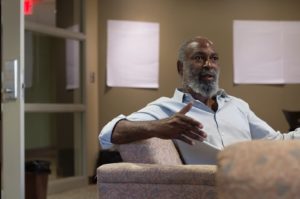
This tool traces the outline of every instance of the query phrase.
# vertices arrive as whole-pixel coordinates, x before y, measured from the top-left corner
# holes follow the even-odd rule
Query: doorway
[[[45,1],[33,1],[31,11],[25,14],[25,68],[24,72],[25,78],[25,154],[25,161],[38,160],[49,161],[51,173],[49,177],[49,192],[51,193],[70,188],[79,181],[86,184],[83,156],[84,147],[83,136],[85,133],[85,91],[84,76],[85,72],[84,59],[85,54],[84,50],[85,40],[85,35],[83,31],[83,0],[49,0]]]

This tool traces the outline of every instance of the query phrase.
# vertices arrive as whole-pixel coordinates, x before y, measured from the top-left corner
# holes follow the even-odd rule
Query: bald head
[[[214,46],[212,41],[211,41],[207,38],[201,36],[197,36],[185,42],[181,45],[179,49],[178,60],[183,63],[184,62],[186,58],[186,54],[194,49],[198,47],[205,48],[209,48],[207,47],[213,48]]]

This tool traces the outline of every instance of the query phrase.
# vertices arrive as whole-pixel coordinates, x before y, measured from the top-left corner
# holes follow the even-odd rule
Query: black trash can
[[[42,160],[34,160],[32,161],[26,161],[25,164],[25,193],[26,199],[45,199],[47,198],[47,194],[48,176],[51,173],[50,168],[50,162]]]

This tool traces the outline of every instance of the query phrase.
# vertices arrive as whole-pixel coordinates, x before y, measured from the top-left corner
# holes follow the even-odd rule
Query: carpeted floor
[[[97,190],[96,185],[88,185],[88,186],[73,190],[68,191],[61,193],[48,195],[47,199],[97,199]]]

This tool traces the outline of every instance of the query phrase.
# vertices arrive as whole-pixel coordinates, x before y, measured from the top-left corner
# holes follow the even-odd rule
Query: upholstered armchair
[[[217,181],[218,198],[222,199],[293,199],[300,198],[300,141],[295,140],[291,141],[272,141],[254,141],[238,143],[227,147],[221,152],[219,153],[218,160],[218,168],[216,177]]]
[[[152,138],[147,140],[119,146],[119,151],[124,162],[108,164],[100,166],[97,170],[98,199],[136,199],[157,198],[166,199],[170,198],[175,199],[216,199],[216,184],[215,180],[216,166],[212,165],[183,165],[179,155],[172,141]]]

